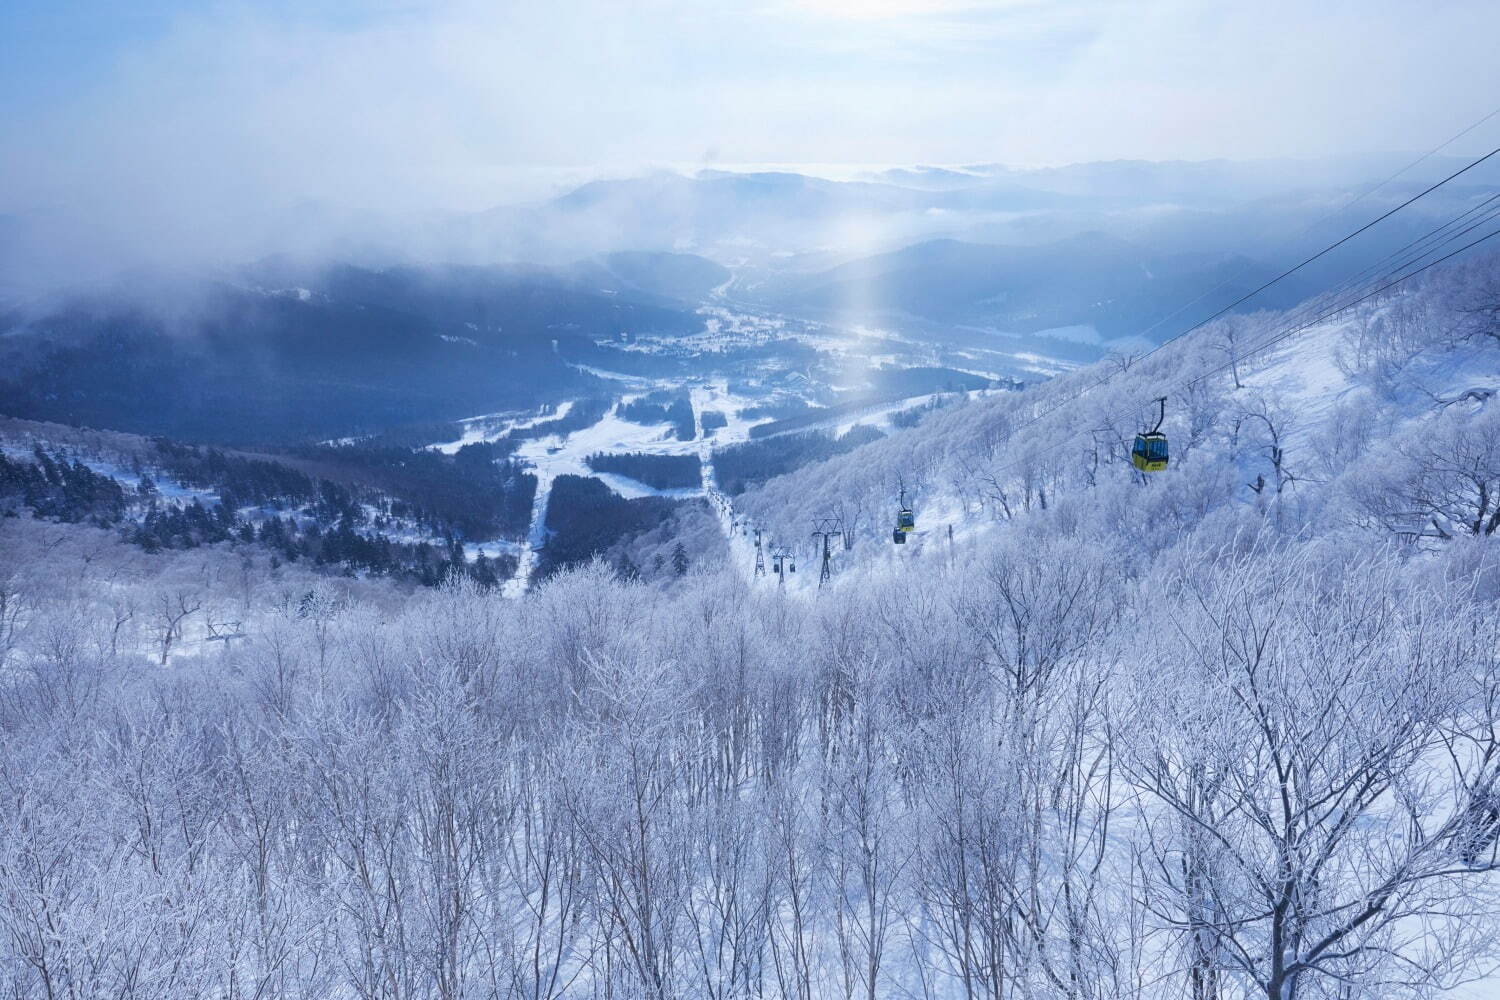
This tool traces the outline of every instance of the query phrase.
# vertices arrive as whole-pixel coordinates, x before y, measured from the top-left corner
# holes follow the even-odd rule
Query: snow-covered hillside
[[[0,913],[5,990],[28,995],[749,998],[1332,998],[1483,997],[1500,958],[1500,551],[1500,338],[1496,260],[1478,260],[1265,347],[1295,315],[1206,328],[1160,351],[927,413],[916,425],[728,500],[715,487],[711,444],[690,441],[731,555],[657,588],[621,578],[603,564],[555,576],[517,600],[469,584],[405,594],[384,581],[313,578],[293,568],[178,552],[150,564],[103,532],[20,517],[0,521],[0,787]],[[1128,442],[1165,394],[1172,467],[1144,478],[1125,461]],[[821,591],[807,533],[831,513],[853,533]],[[766,554],[799,547],[797,583],[753,572],[755,527]],[[920,533],[907,547],[889,542],[900,487],[915,504]],[[242,638],[213,641],[193,623],[232,605]]]
[[[1003,394],[929,415],[919,427],[773,481],[741,500],[741,513],[784,544],[806,548],[809,525],[820,516],[838,516],[854,530],[858,544],[842,562],[851,572],[865,561],[882,562],[902,487],[916,508],[925,550],[952,532],[955,542],[1002,527],[1034,533],[1083,503],[1093,510],[1094,530],[1138,530],[1137,547],[1145,555],[1172,544],[1213,510],[1239,516],[1253,509],[1281,526],[1332,533],[1383,518],[1394,537],[1435,532],[1413,509],[1405,524],[1377,501],[1377,481],[1399,492],[1391,477],[1414,475],[1436,438],[1468,440],[1481,450],[1496,418],[1489,401],[1500,387],[1500,332],[1481,304],[1497,293],[1494,257],[1438,273],[1426,283],[1302,327],[1328,310],[1316,300],[1297,310],[1221,321],[1140,359],[1123,356],[1014,394]],[[1156,420],[1155,397],[1164,395],[1173,457],[1170,470],[1145,477],[1128,466],[1130,440]],[[1495,500],[1481,494],[1482,471],[1468,492],[1427,498],[1443,526],[1492,511]]]

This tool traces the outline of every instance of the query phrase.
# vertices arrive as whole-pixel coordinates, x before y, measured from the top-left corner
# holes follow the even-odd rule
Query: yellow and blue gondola
[[[1169,448],[1167,436],[1159,430],[1164,420],[1166,396],[1155,399],[1160,408],[1157,422],[1151,430],[1138,433],[1135,437],[1130,456],[1133,467],[1142,472],[1157,472],[1166,470],[1169,465]]]

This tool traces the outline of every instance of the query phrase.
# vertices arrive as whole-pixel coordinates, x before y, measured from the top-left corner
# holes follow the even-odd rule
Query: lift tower
[[[812,537],[819,540],[821,552],[821,564],[819,580],[820,589],[831,577],[832,538],[843,535],[842,519],[835,516],[815,519]]]

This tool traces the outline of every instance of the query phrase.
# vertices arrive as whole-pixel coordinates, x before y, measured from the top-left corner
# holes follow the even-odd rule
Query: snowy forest
[[[745,489],[733,516],[803,555],[797,585],[751,574],[743,547],[664,541],[683,561],[648,583],[606,561],[553,573],[520,599],[460,575],[426,590],[374,575],[331,577],[230,540],[148,553],[104,526],[62,523],[21,505],[0,521],[0,974],[12,998],[784,998],[1334,1000],[1478,996],[1500,961],[1500,374],[1500,259],[1481,256],[1347,308],[1334,296],[1282,313],[1234,314],[1145,357],[1119,356],[1032,387],[922,411],[885,436]],[[827,587],[811,587],[807,519],[836,511],[852,536]],[[1149,477],[1130,468],[1128,443],[1163,395],[1173,466]],[[887,540],[898,489],[911,501],[920,530],[899,552]]]

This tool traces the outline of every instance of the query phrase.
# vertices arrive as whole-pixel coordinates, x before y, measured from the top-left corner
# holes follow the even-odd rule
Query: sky
[[[215,0],[5,0],[0,18],[0,212],[110,219],[120,240],[158,226],[165,238],[206,227],[251,227],[301,212],[321,226],[348,217],[473,211],[537,197],[576,178],[651,167],[766,163],[881,164],[995,162],[1034,165],[1121,158],[1184,159],[1314,156],[1357,151],[1424,150],[1500,105],[1500,5],[1491,0],[1261,0],[1255,3],[1172,0],[494,0],[284,0],[231,4]]]

